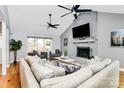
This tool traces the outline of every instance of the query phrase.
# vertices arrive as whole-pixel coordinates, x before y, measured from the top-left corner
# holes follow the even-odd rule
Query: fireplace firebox
[[[90,59],[91,57],[91,48],[89,47],[77,47],[77,57],[87,58]]]

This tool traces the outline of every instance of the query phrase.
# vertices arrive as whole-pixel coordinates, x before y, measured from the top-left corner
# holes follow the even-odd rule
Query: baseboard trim
[[[11,59],[10,64],[13,63],[14,63]],[[18,64],[20,60],[17,60],[17,62]]]
[[[7,68],[9,68],[11,63],[9,64],[7,64]]]
[[[124,68],[120,68],[120,71],[124,72]]]

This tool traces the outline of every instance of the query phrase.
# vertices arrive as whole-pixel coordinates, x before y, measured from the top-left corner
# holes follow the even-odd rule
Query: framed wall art
[[[64,38],[64,46],[67,46],[68,44],[68,38]]]
[[[117,31],[111,32],[111,46],[124,46],[124,30],[119,30],[121,31]]]

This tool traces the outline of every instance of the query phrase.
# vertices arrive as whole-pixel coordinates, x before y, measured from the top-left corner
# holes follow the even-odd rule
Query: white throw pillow
[[[107,58],[101,62],[105,63],[106,67],[107,66],[113,61],[111,59]]]
[[[98,57],[99,56],[94,56],[94,59],[98,61],[102,61],[102,58]]]
[[[34,63],[34,62],[39,63],[42,65],[44,65],[44,64],[46,61],[46,59],[42,59],[36,55],[34,56],[28,57],[29,62],[30,66]]]
[[[105,67],[106,63],[102,62],[100,62],[92,65],[88,65],[88,68],[91,68],[94,74],[101,70]]]
[[[42,65],[39,64],[41,63],[35,62],[31,65],[31,69],[35,76],[39,82],[43,79],[48,78],[55,76],[54,71],[53,70]]]
[[[101,61],[98,61],[93,58],[90,60],[89,59],[88,65],[92,65],[100,62]]]
[[[47,62],[46,58],[42,59],[39,57],[40,58],[39,62],[42,66],[43,65]]]
[[[101,58],[97,56],[93,56],[95,57],[89,60],[86,61],[88,61],[88,65],[96,64],[97,63],[102,62],[102,58]]]
[[[48,63],[45,63],[45,66],[52,69],[54,72],[56,77],[57,76],[64,76],[65,74],[65,69],[64,68],[55,66]]]
[[[46,58],[42,59],[36,55],[32,57],[36,60],[34,61],[37,62],[41,64],[42,65],[44,65],[46,63],[46,59],[44,59]]]

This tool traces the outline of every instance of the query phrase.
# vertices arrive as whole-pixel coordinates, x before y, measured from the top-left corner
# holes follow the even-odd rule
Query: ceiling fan
[[[49,19],[50,21],[46,23],[48,24],[45,26],[48,26],[47,29],[51,27],[52,28],[56,28],[57,29],[59,25],[60,27],[60,24],[53,24],[51,23],[51,18],[52,14],[49,14]]]
[[[76,20],[78,16],[77,13],[84,12],[91,12],[93,10],[89,9],[77,9],[81,6],[79,5],[73,5],[71,9],[64,6],[58,5],[58,7],[60,7],[70,11],[70,12],[67,13],[61,16],[62,17],[63,17],[69,14],[73,13],[73,14],[75,18]]]

